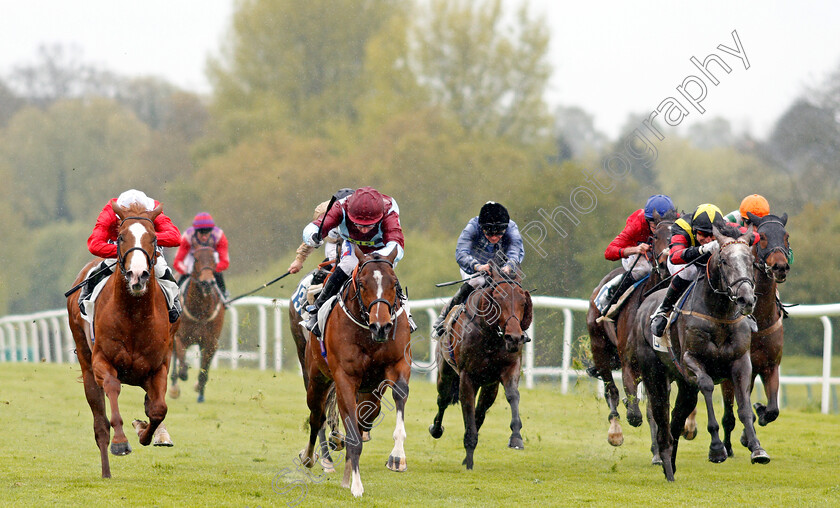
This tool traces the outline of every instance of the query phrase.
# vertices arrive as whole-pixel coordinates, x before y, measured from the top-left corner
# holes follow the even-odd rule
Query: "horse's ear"
[[[121,221],[124,220],[124,216],[125,210],[119,206],[117,205],[116,200],[110,202],[111,206],[112,209],[117,216]]]
[[[786,224],[788,219],[788,215],[786,212],[780,217],[780,222],[781,220],[782,224],[786,226]]]
[[[161,214],[163,210],[163,208],[162,204],[158,204],[150,213],[150,218],[154,221],[157,217],[157,216]]]
[[[663,217],[659,214],[658,210],[653,210],[653,215],[654,223],[658,223],[662,218]]]
[[[520,324],[521,328],[523,332],[527,330],[531,325],[533,318],[533,306],[531,296],[529,291],[525,291],[525,303],[523,313],[523,317]]]
[[[747,215],[751,224],[753,224],[757,226],[760,224],[763,219],[759,217],[751,212],[747,212]]]
[[[385,258],[392,264],[393,264],[398,254],[398,249],[399,247],[395,245],[391,253]]]
[[[358,244],[353,243],[353,248],[354,254],[356,257],[360,262],[365,259],[366,256],[359,246]]]
[[[715,239],[721,244],[725,242],[725,238],[724,236],[719,229],[717,224],[713,224],[712,229],[712,233]]]

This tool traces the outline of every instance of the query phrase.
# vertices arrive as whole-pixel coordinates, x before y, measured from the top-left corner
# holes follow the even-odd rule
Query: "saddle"
[[[646,276],[637,281],[624,292],[607,310],[606,314],[601,316],[596,319],[596,323],[601,323],[605,321],[613,323],[626,302],[637,288],[641,286],[650,276],[648,273]]]

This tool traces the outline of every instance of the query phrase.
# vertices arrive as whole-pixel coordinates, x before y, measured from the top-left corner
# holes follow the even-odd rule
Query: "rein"
[[[142,252],[146,258],[151,272],[154,271],[150,269],[153,265],[152,261],[154,254],[150,256],[142,247],[133,247],[129,249],[124,253],[122,253],[120,248],[122,240],[118,238],[117,247],[117,253],[118,265],[123,276],[126,274],[125,259],[132,251],[138,250]],[[144,220],[150,222],[154,231],[154,224],[153,220],[145,217],[132,216],[124,218],[120,223],[119,229],[122,229],[122,225],[129,220]],[[153,253],[156,252],[157,246],[157,239],[156,235],[153,241]]]

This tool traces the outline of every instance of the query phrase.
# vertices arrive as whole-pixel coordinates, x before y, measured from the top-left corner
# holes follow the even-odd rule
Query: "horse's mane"
[[[679,216],[679,215],[676,210],[671,209],[673,210],[668,210],[664,215],[660,215],[660,220],[656,223],[667,220],[668,221],[675,221]]]
[[[715,225],[720,233],[721,234],[727,237],[736,239],[741,237],[741,232],[737,227],[727,224],[717,224]]]

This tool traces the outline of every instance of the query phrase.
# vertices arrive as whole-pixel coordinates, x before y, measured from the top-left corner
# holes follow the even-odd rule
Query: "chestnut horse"
[[[599,377],[604,383],[604,396],[610,410],[608,418],[610,425],[608,432],[608,442],[614,446],[620,446],[624,440],[618,411],[619,393],[612,375],[612,370],[620,368],[626,397],[624,401],[627,411],[627,421],[636,428],[643,422],[637,395],[638,383],[642,375],[634,359],[634,354],[628,344],[627,337],[635,321],[636,313],[647,292],[654,287],[668,275],[666,265],[672,226],[677,218],[676,212],[672,211],[661,218],[658,213],[654,213],[654,227],[648,243],[653,247],[648,253],[652,268],[650,275],[627,299],[613,322],[599,320],[601,314],[594,302],[603,285],[617,275],[625,272],[624,268],[619,267],[611,271],[603,278],[590,296],[586,322],[589,333],[592,359]],[[615,295],[616,301],[622,295]]]
[[[706,404],[709,432],[712,438],[709,453],[709,461],[721,462],[727,459],[727,452],[718,435],[719,426],[715,417],[713,402],[714,385],[728,378],[734,385],[739,417],[745,427],[752,463],[767,463],[770,459],[759,443],[753,425],[749,394],[751,374],[750,353],[751,328],[746,315],[751,313],[755,304],[753,258],[749,243],[752,236],[752,227],[743,236],[728,228],[722,233],[715,225],[713,232],[721,247],[708,260],[706,271],[684,297],[685,303],[678,311],[680,318],[669,324],[662,344],[654,344],[650,328],[650,318],[664,296],[665,290],[658,291],[643,302],[637,313],[635,326],[629,340],[636,348],[636,358],[641,369],[657,430],[657,444],[666,480],[674,481],[678,444],[686,419],[697,405],[698,391],[702,391]],[[669,418],[671,380],[677,382],[678,392],[673,411]]]
[[[194,262],[189,278],[182,289],[183,312],[180,320],[181,324],[174,338],[174,353],[171,378],[172,383],[169,392],[171,398],[177,398],[180,394],[180,388],[177,384],[178,378],[185,381],[188,377],[188,366],[185,360],[185,350],[193,344],[198,345],[201,355],[198,379],[195,389],[198,393],[197,403],[205,402],[205,388],[208,380],[210,365],[218,347],[218,342],[224,322],[225,310],[222,294],[214,274],[216,267],[216,252],[213,247],[194,244],[192,251]]]
[[[776,288],[777,284],[784,283],[790,268],[788,263],[789,243],[789,236],[785,229],[788,216],[785,212],[781,217],[770,215],[760,218],[750,213],[749,217],[760,237],[759,243],[752,247],[755,259],[756,304],[753,314],[756,320],[758,330],[752,333],[750,352],[752,371],[750,387],[751,393],[756,375],[761,376],[767,400],[766,406],[758,402],[754,403],[759,425],[763,426],[775,420],[779,414],[778,396],[780,369],[784,339],[784,331],[782,322],[784,311],[778,298]],[[724,403],[724,414],[722,420],[724,431],[724,443],[729,457],[733,456],[731,444],[731,433],[735,426],[733,407],[734,390],[728,381],[722,384]],[[741,442],[744,446],[748,444],[745,431],[741,437]]]
[[[117,269],[110,275],[95,302],[92,344],[88,339],[90,325],[82,318],[78,304],[79,293],[75,292],[67,298],[68,318],[82,372],[85,394],[93,415],[95,439],[100,451],[102,478],[111,478],[108,451],[110,428],[115,429],[110,448],[112,455],[125,455],[131,452],[117,400],[123,383],[142,387],[145,391],[145,412],[150,422],[137,420],[133,422],[141,444],[147,447],[155,438],[155,445],[171,446],[162,423],[168,410],[165,400],[168,368],[172,349],[172,336],[179,323],[169,324],[166,299],[157,282],[153,265],[158,255],[153,221],[162,211],[161,204],[150,212],[139,204],[123,209],[112,202],[112,207],[120,221],[117,245]],[[99,260],[87,264],[74,283],[80,283]],[[109,398],[111,418],[106,415],[104,396]]]
[[[522,425],[519,413],[519,396],[518,385],[521,368],[522,345],[527,341],[526,331],[532,322],[532,304],[529,292],[523,289],[518,276],[508,277],[491,263],[491,283],[487,286],[473,291],[463,306],[452,311],[451,315],[457,316],[442,338],[437,354],[438,376],[438,411],[429,431],[434,439],[440,438],[444,430],[442,423],[444,413],[448,406],[460,400],[465,428],[464,441],[466,456],[462,463],[469,470],[473,469],[473,456],[478,440],[478,433],[484,421],[486,413],[495,401],[500,383],[504,386],[505,395],[511,409],[511,434],[508,446],[514,449],[525,449],[520,432]]]
[[[396,294],[397,278],[393,268],[397,252],[385,257],[375,253],[366,256],[356,244],[353,251],[360,262],[351,279],[339,293],[336,299],[338,308],[333,309],[323,328],[323,342],[310,334],[306,349],[305,363],[308,377],[307,402],[310,412],[310,436],[306,448],[300,452],[301,463],[313,468],[316,439],[326,419],[326,404],[330,386],[334,382],[339,411],[346,433],[343,437],[347,454],[341,487],[349,487],[354,497],[360,497],[364,492],[359,469],[359,461],[362,450],[362,432],[368,431],[375,423],[381,408],[380,404],[386,388],[390,387],[396,407],[396,426],[393,434],[394,444],[386,465],[391,471],[406,471],[404,410],[408,395],[411,369],[410,332],[408,320]],[[357,404],[357,396],[361,391],[373,396]]]

